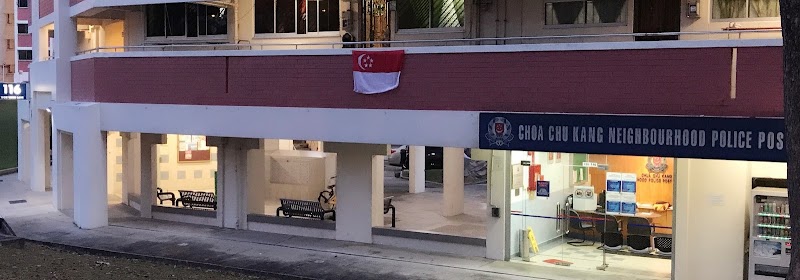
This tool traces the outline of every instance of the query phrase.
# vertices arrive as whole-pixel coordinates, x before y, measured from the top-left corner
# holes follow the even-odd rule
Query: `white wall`
[[[743,279],[744,254],[747,240],[746,226],[752,177],[786,178],[786,163],[775,163],[690,159],[677,159],[676,190],[674,238],[675,246],[675,272],[674,279]]]
[[[700,31],[721,31],[732,24],[742,28],[780,28],[781,24],[779,18],[734,19],[712,19],[712,0],[698,0],[699,4],[699,12],[700,16],[696,18],[691,18],[684,16],[681,17],[681,31],[693,32]],[[736,39],[740,38],[738,35],[685,35],[681,36],[681,40],[690,39],[694,40],[705,39]],[[780,32],[769,32],[767,33],[754,33],[741,35],[741,38],[782,38]],[[686,15],[687,9],[687,5],[682,5],[682,15]]]
[[[228,137],[271,139],[309,139],[357,143],[408,143],[412,145],[458,147],[478,147],[478,135],[474,132],[478,125],[478,112],[448,111],[378,110],[352,109],[296,108],[174,105],[100,103],[103,129],[111,131],[132,131],[161,134],[174,133],[192,135],[220,135]],[[259,122],[242,124],[241,119],[279,119],[284,120],[279,122]],[[130,118],[133,114],[138,118]]]

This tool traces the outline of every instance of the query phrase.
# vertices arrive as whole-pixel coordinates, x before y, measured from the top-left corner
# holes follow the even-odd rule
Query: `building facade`
[[[743,279],[751,232],[748,199],[754,178],[786,179],[781,129],[759,130],[738,118],[780,122],[783,114],[780,24],[776,1],[714,0],[689,1],[435,0],[391,1],[277,0],[159,1],[39,0],[18,2],[18,12],[29,11],[29,35],[18,34],[18,53],[24,50],[23,35],[30,41],[30,99],[19,103],[20,177],[36,191],[51,191],[56,208],[74,211],[75,224],[82,229],[108,226],[108,205],[121,203],[147,218],[404,247],[523,263],[531,252],[549,261],[604,268],[655,266],[662,270],[631,271],[658,279]],[[410,211],[416,207],[396,208],[400,221],[437,229],[433,231],[389,227],[383,158],[390,153],[387,144],[407,144],[410,156],[409,193],[431,195],[438,192],[431,211]],[[364,95],[353,93],[351,49],[405,49],[404,65],[399,87],[385,94]],[[565,253],[593,240],[612,247],[605,227],[613,220],[620,238],[634,236],[634,228],[646,222],[646,240],[666,242],[656,254],[650,248],[635,259],[622,259],[619,249],[634,244],[626,239],[619,247],[587,251],[588,258]],[[636,187],[631,217],[609,210],[573,220],[572,210],[588,211],[600,201],[593,195],[582,203],[586,193],[604,193],[603,201],[624,201],[604,187],[619,174],[632,174]],[[335,185],[335,222],[284,218],[288,200],[318,201]],[[465,179],[465,149],[472,149],[471,160],[486,162],[488,177],[473,205]],[[441,191],[425,190],[426,146],[442,147]],[[708,151],[692,146],[692,123],[708,123]],[[545,116],[560,113],[574,118],[561,123]],[[475,229],[477,234],[447,234],[454,229]],[[571,244],[579,231],[596,235]],[[641,130],[656,131],[644,144]],[[298,140],[309,145],[305,151],[295,148]],[[668,119],[636,119],[642,116],[660,116]],[[614,140],[612,148],[597,145]],[[527,144],[505,145],[515,139]]]
[[[26,0],[14,0],[7,3],[14,12],[13,25],[14,23],[13,34],[13,40],[10,46],[14,47],[13,66],[9,72],[13,75],[13,82],[25,82],[29,81],[29,66],[32,61],[32,44],[31,19],[30,1]]]

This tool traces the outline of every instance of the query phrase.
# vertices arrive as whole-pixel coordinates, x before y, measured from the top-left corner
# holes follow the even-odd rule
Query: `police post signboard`
[[[27,93],[27,83],[0,83],[2,86],[2,91],[0,91],[0,100],[22,100],[26,99]]]
[[[480,149],[539,151],[626,155],[657,156],[687,158],[719,159],[786,162],[784,123],[782,118],[681,117],[663,116],[540,114],[502,113],[481,113],[479,129]]]

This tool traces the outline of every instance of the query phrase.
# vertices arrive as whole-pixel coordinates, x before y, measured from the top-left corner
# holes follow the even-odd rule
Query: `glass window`
[[[319,31],[340,31],[339,17],[340,13],[338,0],[319,0],[318,3],[319,10],[318,19],[319,27]]]
[[[28,34],[29,32],[29,25],[27,24],[19,24],[17,25],[18,29],[18,33],[21,34]]]
[[[743,18],[779,17],[779,0],[713,0],[712,18],[717,19]]]
[[[165,9],[164,5],[147,5],[145,9],[146,18],[147,26],[147,36],[150,37],[161,36],[165,36]]]
[[[28,0],[18,0],[18,7],[20,8],[24,8],[28,7]]]
[[[20,60],[32,60],[32,50],[18,50],[19,61]]]
[[[271,0],[265,1],[255,1],[255,33],[275,33],[275,2]]]
[[[340,31],[339,16],[339,2],[336,0],[257,0],[255,4],[255,29],[257,34],[274,33],[285,33],[306,34],[310,32],[331,31]]]
[[[171,4],[166,4],[166,36],[185,36],[186,32],[186,5],[183,3],[175,3]]]
[[[580,1],[554,1],[545,3],[545,21],[546,25],[587,24],[623,23],[625,20],[626,0],[604,0],[600,1],[594,0],[584,0]]]
[[[207,35],[223,35],[227,34],[227,9],[225,8],[212,7],[208,6],[206,15],[207,23]]]
[[[464,0],[407,0],[405,1],[397,1],[397,8],[398,26],[400,29],[433,28],[464,27]]]
[[[186,18],[188,19],[186,23],[187,34],[185,35],[188,37],[198,37],[198,20],[193,20],[198,18],[198,9],[199,9],[198,5],[188,4],[186,7]]]
[[[224,35],[228,33],[227,18],[227,9],[218,7],[195,4],[180,3],[162,4],[147,5],[145,10],[147,26],[147,37],[194,37],[210,35]]]

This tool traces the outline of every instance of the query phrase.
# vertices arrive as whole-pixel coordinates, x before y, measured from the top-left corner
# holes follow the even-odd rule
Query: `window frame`
[[[728,23],[732,21],[741,22],[769,22],[773,21],[780,22],[780,16],[776,17],[756,17],[734,18],[714,18],[713,14],[715,2],[714,0],[710,0],[710,7],[707,12],[710,22],[716,22],[714,23],[723,22]],[[750,5],[750,0],[746,0],[745,10],[749,13]]]
[[[17,59],[20,61],[32,61],[33,59],[33,50],[31,49],[18,49],[17,52]],[[23,52],[30,53],[30,58],[23,58],[22,54]]]
[[[30,6],[29,0],[16,0],[17,8],[29,8]],[[24,6],[20,4],[24,1],[25,5]]]
[[[547,24],[547,9],[546,5],[549,3],[568,2],[584,2],[584,9],[587,9],[589,1],[596,1],[594,0],[545,0],[543,3],[543,18],[544,22],[543,29],[558,29],[581,28],[615,27],[628,26],[631,15],[629,14],[632,10],[630,6],[633,0],[626,0],[623,6],[623,10],[620,14],[622,18],[621,22],[603,23],[594,23],[572,24]],[[588,16],[584,10],[584,22]]]
[[[399,14],[396,8],[392,12],[394,24],[393,28],[396,33],[401,35],[406,34],[412,35],[413,34],[438,34],[449,33],[466,32],[466,25],[468,25],[468,21],[467,16],[469,13],[471,8],[469,4],[469,0],[464,0],[464,12],[463,10],[464,25],[459,27],[433,27],[411,28],[400,28],[399,23]],[[430,0],[429,15],[429,27],[432,23],[431,21],[433,18],[431,11],[434,3],[433,2],[434,0]]]
[[[18,23],[16,24],[17,30],[17,34],[23,35],[27,34],[30,34],[30,27],[28,23]],[[20,31],[20,27],[21,29],[24,25],[25,32],[24,33]]]
[[[318,31],[308,32],[308,20],[306,20],[306,32],[301,34],[298,33],[298,12],[297,8],[299,1],[306,1],[306,7],[308,7],[308,2],[313,0],[294,0],[294,6],[295,8],[293,21],[295,24],[294,32],[290,33],[278,33],[274,32],[260,33],[254,33],[254,39],[264,39],[287,38],[297,38],[320,37],[339,37],[342,30],[341,6],[339,0],[331,0],[335,3],[340,5],[337,6],[337,18],[338,28],[334,31],[319,31],[320,22],[320,7],[318,4],[316,9],[317,29]],[[278,17],[277,12],[277,0],[268,0],[273,2],[273,28],[277,28]],[[253,10],[254,16],[256,13],[254,3]],[[256,29],[255,22],[254,23],[254,30]]]
[[[163,6],[164,16],[163,28],[164,30],[163,35],[155,36],[147,36],[148,27],[147,12],[143,13],[143,26],[145,35],[144,38],[144,44],[150,44],[177,43],[183,42],[192,43],[198,42],[217,43],[224,43],[229,42],[230,36],[231,18],[228,17],[231,7],[224,7],[194,3],[189,3],[181,2],[185,5],[192,5],[203,6],[214,8],[222,8],[226,9],[226,34],[206,35],[200,35],[200,21],[201,23],[198,6],[197,24],[196,26],[198,30],[197,36],[187,36],[189,24],[187,18],[186,19],[188,8],[184,6],[184,35],[180,36],[169,36],[167,32],[167,17],[166,4],[177,4],[175,3],[170,3],[148,4],[149,5],[159,5]],[[206,30],[208,23],[206,20]]]

